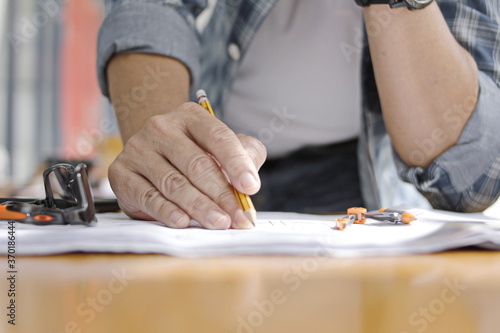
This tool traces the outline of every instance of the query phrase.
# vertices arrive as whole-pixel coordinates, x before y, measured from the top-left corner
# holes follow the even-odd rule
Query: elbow
[[[482,212],[495,203],[500,198],[500,178],[498,174],[496,178],[488,178],[488,174],[486,174],[469,187],[461,191],[445,189],[446,188],[436,188],[431,192],[421,191],[435,209],[447,210],[450,211],[468,213]]]

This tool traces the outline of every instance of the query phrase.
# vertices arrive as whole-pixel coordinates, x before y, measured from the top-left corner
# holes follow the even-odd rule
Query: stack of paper
[[[354,225],[346,230],[340,231],[335,229],[335,216],[321,216],[287,213],[259,213],[256,228],[249,230],[207,230],[196,227],[184,229],[173,229],[165,227],[156,222],[136,221],[117,213],[98,215],[98,222],[95,227],[75,226],[37,226],[15,223],[16,255],[44,255],[73,252],[154,253],[191,257],[259,254],[285,254],[314,256],[318,255],[333,256],[363,256],[396,255],[419,253],[429,253],[473,245],[495,249],[500,249],[500,221],[477,214],[458,214],[419,210],[410,210],[418,219],[409,225],[395,225],[369,220],[363,225]],[[0,253],[7,254],[8,235],[7,222],[0,220]]]

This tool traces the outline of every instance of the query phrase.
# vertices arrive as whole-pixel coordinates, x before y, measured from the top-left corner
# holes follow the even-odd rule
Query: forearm
[[[395,149],[408,165],[425,167],[434,159],[447,149],[456,143],[475,106],[478,95],[477,66],[471,55],[459,45],[450,31],[436,3],[432,3],[428,8],[418,11],[410,11],[406,9],[391,9],[383,5],[373,5],[366,8],[364,12],[375,75],[385,123]],[[460,108],[460,117],[454,117],[452,124],[446,115],[448,111]],[[432,140],[432,149],[427,149],[424,154],[414,152],[422,152],[421,143]]]
[[[155,115],[165,113],[189,100],[189,70],[180,62],[172,58],[151,54],[137,54],[133,53],[119,55],[112,58],[107,68],[108,82],[111,100],[114,107],[122,138],[124,143],[142,128],[146,120]]]

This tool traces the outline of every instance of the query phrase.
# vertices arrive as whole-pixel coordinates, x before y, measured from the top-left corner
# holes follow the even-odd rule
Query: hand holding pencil
[[[254,206],[250,198],[247,194],[243,194],[233,187],[233,191],[238,202],[246,218],[255,226],[256,216],[256,211]],[[198,103],[202,106],[213,116],[215,116],[215,114],[204,90],[198,90],[197,95]]]
[[[251,228],[254,216],[248,196],[257,192],[260,186],[258,170],[265,160],[266,154],[265,148],[257,139],[232,132],[223,122],[210,114],[199,104],[185,103],[170,111],[150,118],[141,129],[126,142],[122,152],[109,168],[109,179],[121,208],[126,214],[136,219],[157,220],[172,228],[186,228],[191,218],[197,220],[204,227],[210,229]]]

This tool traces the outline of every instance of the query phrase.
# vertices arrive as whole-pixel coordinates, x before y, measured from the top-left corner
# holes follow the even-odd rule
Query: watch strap
[[[407,5],[405,1],[403,0],[355,0],[356,4],[360,6],[365,7],[371,5],[382,4],[386,4],[390,5],[391,8],[403,7]]]
[[[374,4],[389,4],[389,0],[356,0],[356,3],[361,6],[368,6]]]
[[[416,0],[355,0],[356,4],[362,7],[364,7],[375,4],[386,4],[393,8],[407,7],[408,9],[413,10],[422,9],[428,6],[433,0],[424,1]]]

